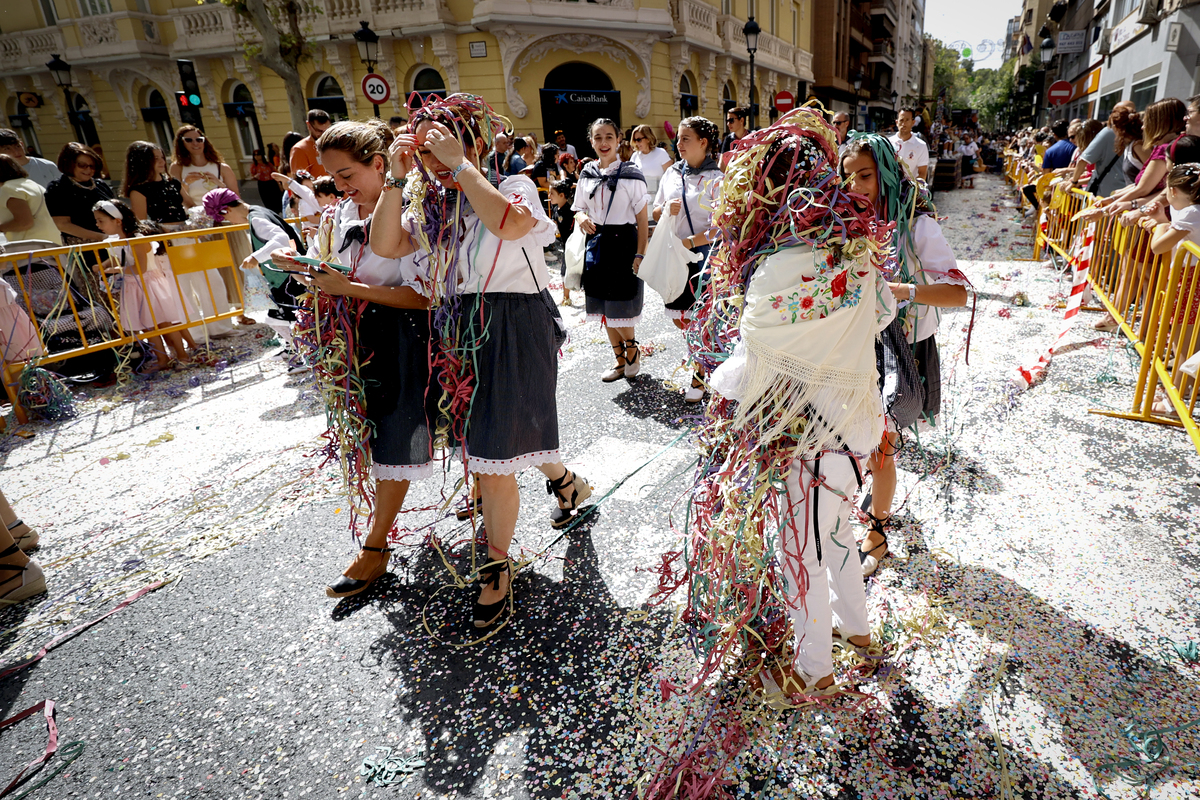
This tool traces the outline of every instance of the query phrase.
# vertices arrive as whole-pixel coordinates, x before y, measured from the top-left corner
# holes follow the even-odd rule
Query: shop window
[[[336,121],[347,119],[348,115],[343,89],[334,77],[325,74],[316,81],[315,86],[314,96],[307,98],[309,110],[320,109],[325,110]]]
[[[251,160],[255,149],[263,149],[259,134],[252,95],[244,83],[237,83],[233,88],[230,98],[231,104],[237,106],[237,113],[230,117],[233,121],[240,149],[244,160]]]
[[[1121,99],[1122,90],[1117,90],[1101,97],[1099,103],[1097,119],[1102,121],[1106,121],[1112,110]]]
[[[1155,77],[1134,85],[1131,90],[1130,99],[1138,110],[1140,112],[1155,101],[1159,77]]]

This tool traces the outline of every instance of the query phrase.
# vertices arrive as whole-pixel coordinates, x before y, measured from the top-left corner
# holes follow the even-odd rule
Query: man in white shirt
[[[915,119],[914,111],[909,108],[904,108],[897,114],[897,123],[898,133],[889,138],[896,150],[899,159],[907,164],[912,174],[923,180],[927,180],[927,171],[929,160],[927,144],[912,131]]]
[[[61,177],[61,173],[53,162],[40,158],[31,157],[27,155],[25,145],[16,132],[10,129],[0,128],[0,154],[9,155],[26,171],[30,179],[45,189],[53,181]]]

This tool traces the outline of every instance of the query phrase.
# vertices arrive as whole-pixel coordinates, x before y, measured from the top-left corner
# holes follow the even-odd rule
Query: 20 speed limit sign
[[[390,98],[391,89],[385,78],[377,74],[371,73],[364,76],[361,86],[364,96],[371,102],[377,105],[385,104]]]

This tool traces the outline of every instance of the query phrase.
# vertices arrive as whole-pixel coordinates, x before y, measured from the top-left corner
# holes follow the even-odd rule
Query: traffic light
[[[177,67],[181,80],[183,91],[187,95],[188,106],[196,108],[203,108],[203,103],[193,62],[186,60],[177,60]]]
[[[183,123],[193,125],[203,130],[200,108],[192,102],[192,98],[187,92],[177,91],[175,97],[180,118]]]

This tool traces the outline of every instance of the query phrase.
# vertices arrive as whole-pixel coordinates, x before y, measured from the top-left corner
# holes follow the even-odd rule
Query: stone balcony
[[[51,60],[53,53],[62,54],[66,52],[66,45],[61,31],[57,26],[6,34],[0,37],[0,73],[11,74],[33,71],[45,71],[44,65]]]
[[[635,6],[634,0],[595,0],[591,2],[578,2],[574,0],[482,0],[475,3],[471,24],[483,30],[493,30],[505,26],[528,31],[530,27],[564,27],[581,30],[621,31],[631,35],[670,35],[673,29],[671,13],[666,9]]]
[[[360,26],[360,21],[365,20],[377,33],[404,36],[443,29],[446,24],[454,22],[447,9],[436,0],[316,0],[315,9],[301,15],[302,31],[306,36],[322,39],[350,37]],[[173,9],[170,13],[175,22],[177,33],[174,52],[195,54],[225,52],[240,48],[242,42],[257,42],[260,37],[250,22],[222,4],[212,3],[192,7]]]
[[[796,47],[774,35],[763,32],[759,34],[757,51],[755,55],[756,65],[763,68],[771,69],[791,77],[797,77],[796,60]],[[720,16],[723,50],[740,61],[749,61],[744,30],[744,21],[732,16]]]
[[[55,26],[0,35],[0,73],[12,75],[41,72],[54,53],[58,54],[69,63],[80,64],[102,60],[164,56],[169,52],[163,34],[163,26],[171,24],[169,18],[138,12],[122,11],[116,13],[62,20]],[[75,28],[75,37],[64,36],[64,31]],[[78,45],[67,45],[70,37],[77,41]]]

